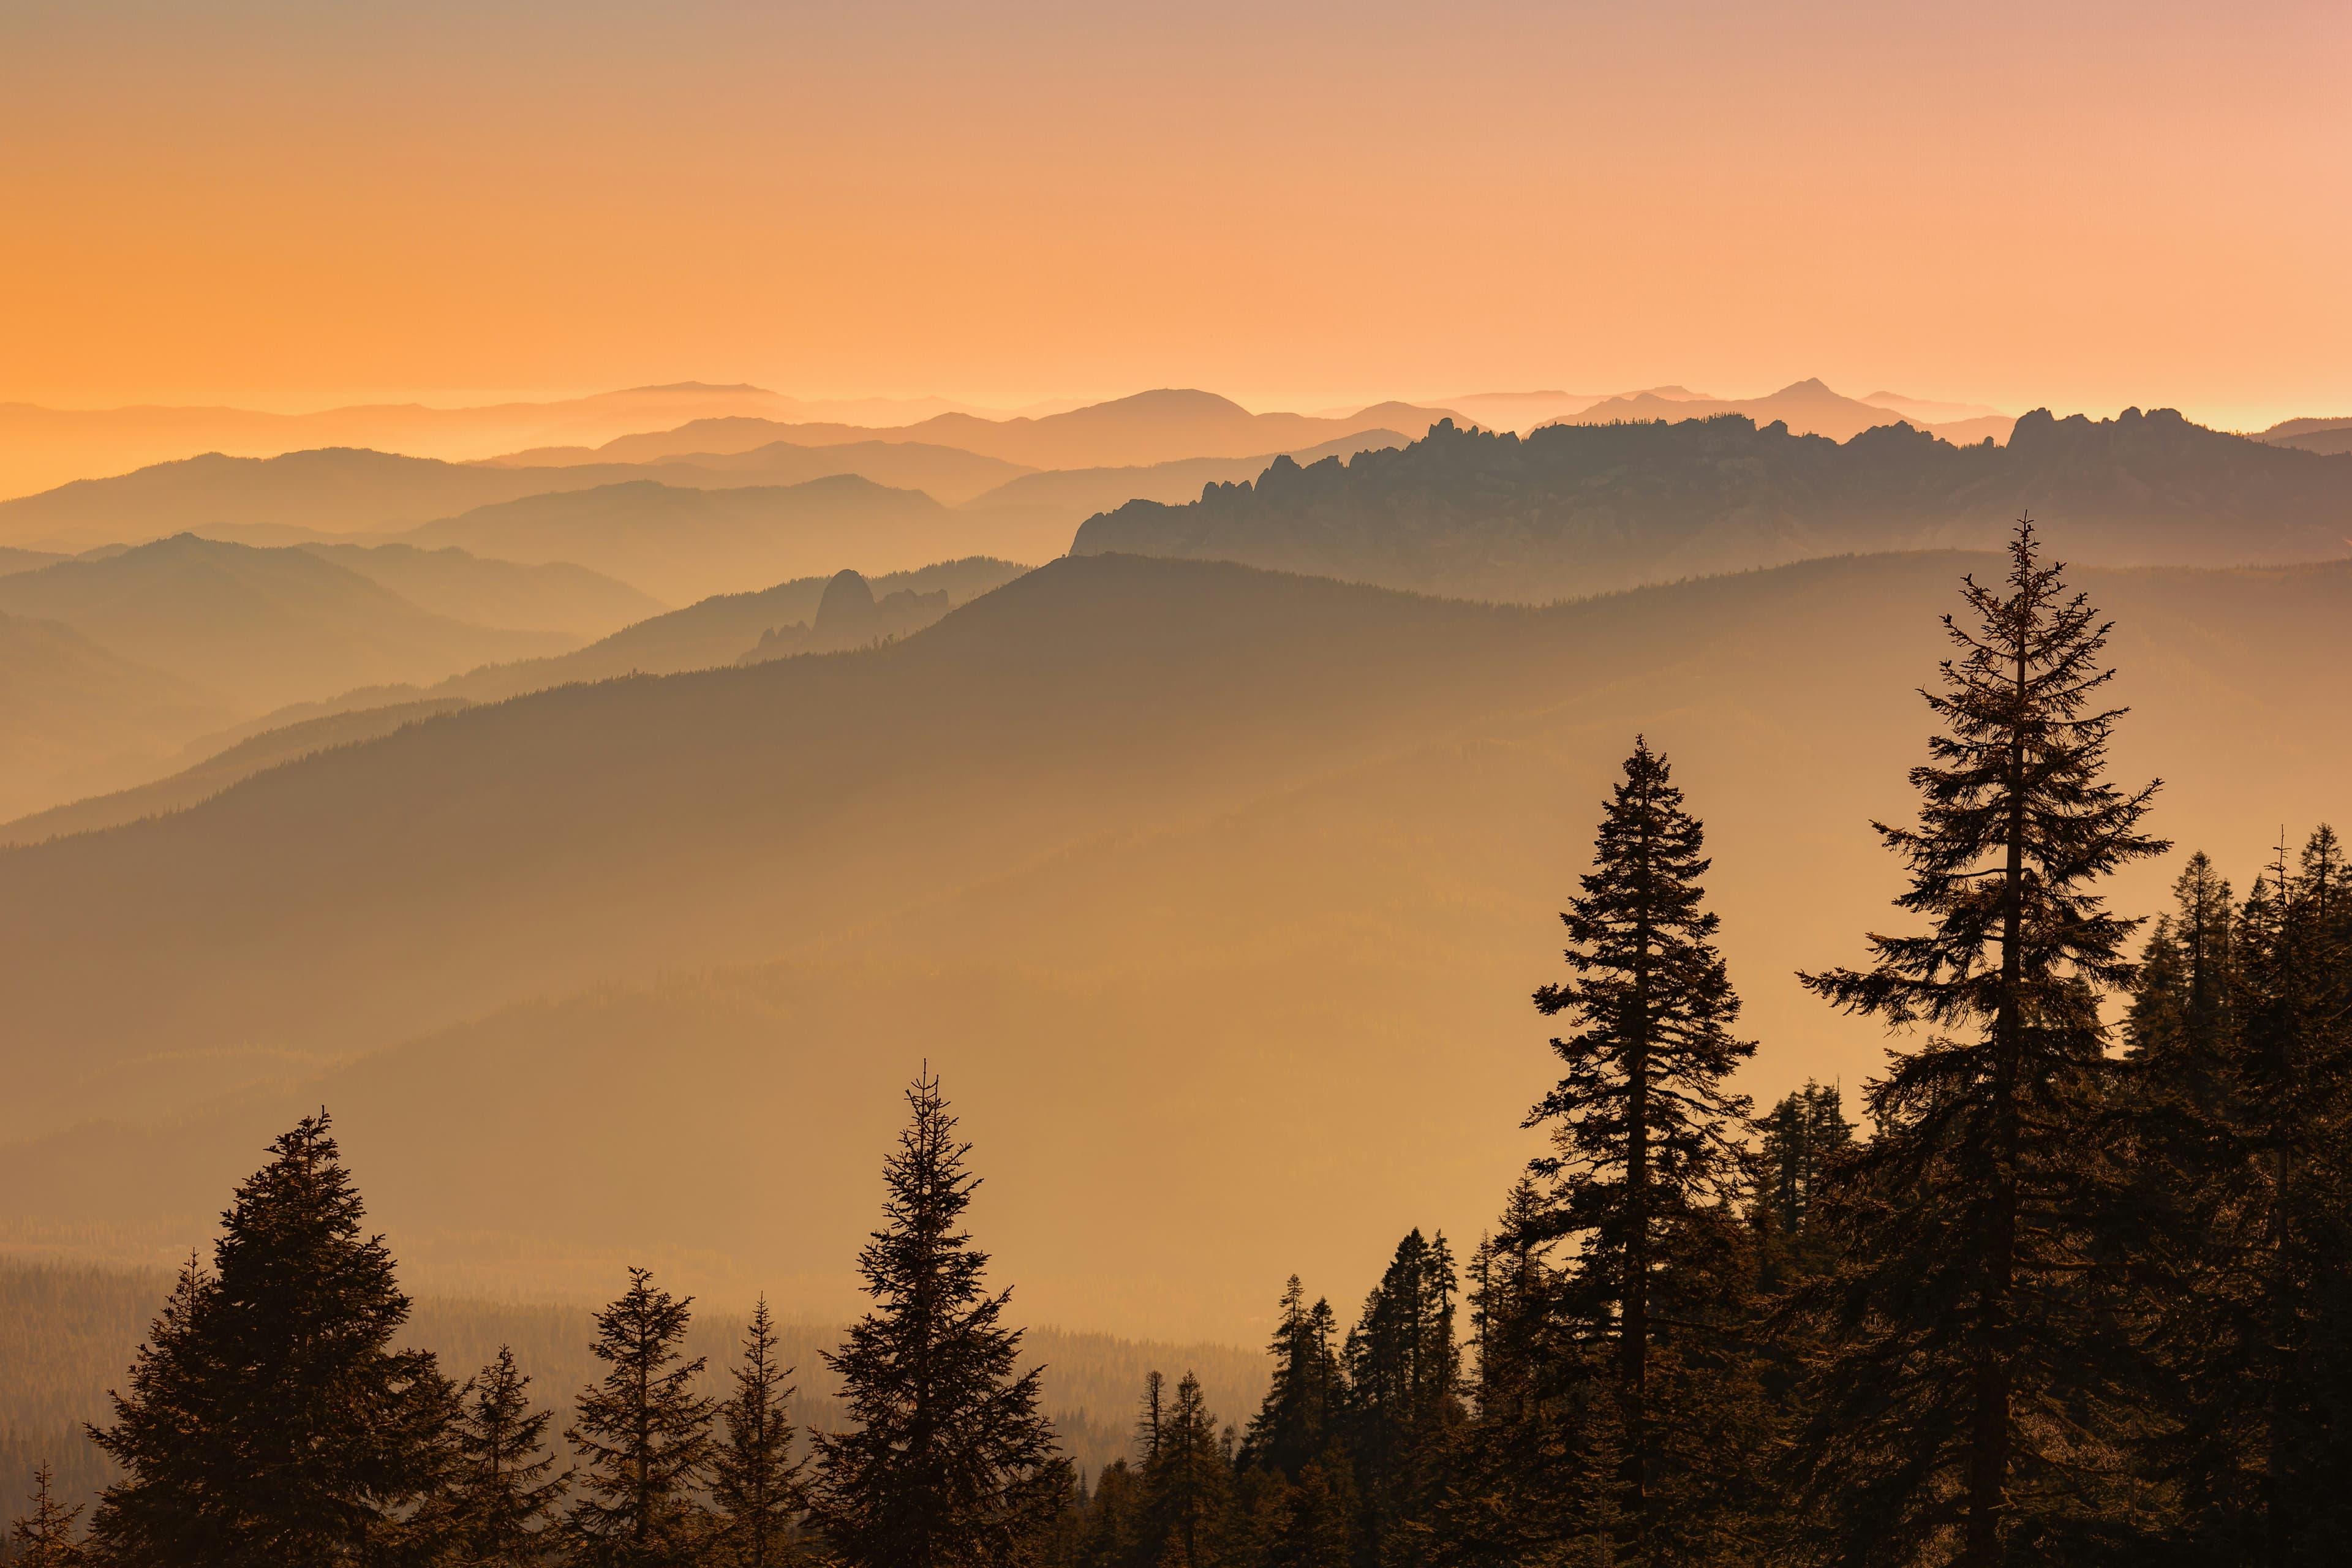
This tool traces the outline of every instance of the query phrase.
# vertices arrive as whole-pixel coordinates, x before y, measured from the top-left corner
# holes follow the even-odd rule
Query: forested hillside
[[[998,1249],[1046,1319],[1168,1338],[1251,1333],[1268,1279],[1297,1269],[1349,1299],[1406,1225],[1473,1237],[1530,1140],[1493,1119],[1537,1092],[1524,994],[1558,944],[1546,917],[1582,859],[1571,816],[1604,788],[1606,755],[1643,731],[1709,804],[1727,947],[1766,1058],[1759,1092],[1874,1071],[1875,1032],[1824,1015],[1787,976],[1856,950],[1856,915],[1886,896],[1864,823],[1895,810],[1922,724],[1904,669],[1932,669],[1940,613],[1973,557],[1931,554],[1814,563],[1541,610],[1464,605],[1213,564],[1087,556],[1030,574],[888,648],[559,690],[449,715],[262,773],[189,813],[0,856],[0,963],[20,1039],[1,1175],[24,1206],[110,1256],[168,1253],[254,1146],[304,1106],[333,1103],[422,1289],[593,1289],[614,1246],[637,1247],[687,1289],[739,1291],[756,1277],[815,1306],[836,1300],[861,1222],[855,1147],[885,1136],[892,1086],[928,1058],[951,1072],[997,1155]],[[2168,777],[2167,831],[2247,860],[2246,801],[2294,824],[2321,817],[2352,757],[2342,728],[2306,722],[2352,648],[2352,576],[2325,568],[2076,574],[2116,618],[2125,762]],[[667,1176],[649,1185],[599,1155],[620,1140],[657,1153]],[[1370,1167],[1355,1157],[1365,1127],[1413,1128]],[[1267,1191],[1287,1193],[1297,1226],[1245,1224]],[[2119,903],[2152,905],[2168,871],[2119,883]],[[1136,1162],[1133,1105],[1150,1104],[1153,1161]]]
[[[1543,427],[1524,437],[1439,426],[1407,447],[1305,467],[1277,460],[1255,484],[1218,485],[1182,507],[1136,501],[1085,522],[1073,549],[1223,560],[1449,595],[1532,602],[1832,554],[1931,547],[1989,548],[2008,520],[2027,510],[2061,520],[2065,547],[2079,559],[2104,564],[2231,564],[2340,559],[2352,549],[2352,463],[2203,429],[2167,409],[2097,422],[2041,411],[2021,417],[2007,444],[1956,447],[1903,425],[1865,430],[1842,444],[1731,416],[1688,422]]]

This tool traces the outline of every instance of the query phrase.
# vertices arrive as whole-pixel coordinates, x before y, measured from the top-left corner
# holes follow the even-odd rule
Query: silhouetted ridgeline
[[[1943,546],[1986,548],[2023,510],[2062,521],[2065,550],[2076,560],[2109,564],[2230,564],[2336,559],[2352,549],[2352,463],[2191,426],[2170,409],[2095,422],[2040,410],[2020,418],[2007,446],[1955,447],[1905,426],[1878,426],[1841,444],[1732,416],[1673,424],[1545,427],[1522,438],[1439,426],[1412,446],[1303,467],[1279,459],[1254,484],[1215,485],[1184,507],[1136,501],[1086,521],[1073,549],[1224,560],[1450,595],[1533,602],[1822,555]]]

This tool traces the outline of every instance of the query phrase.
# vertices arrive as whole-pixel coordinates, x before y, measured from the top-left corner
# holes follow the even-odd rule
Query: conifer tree
[[[582,1459],[582,1486],[568,1521],[582,1562],[604,1568],[678,1568],[698,1562],[708,1521],[698,1496],[710,1458],[713,1403],[692,1389],[706,1365],[705,1358],[685,1361],[680,1348],[690,1320],[691,1298],[680,1300],[652,1285],[649,1270],[632,1267],[628,1289],[597,1315],[593,1353],[611,1370],[579,1395],[575,1425],[564,1434]]]
[[[1169,1568],[1206,1568],[1223,1561],[1231,1489],[1231,1466],[1221,1448],[1214,1417],[1209,1412],[1197,1377],[1188,1371],[1178,1384],[1172,1399],[1159,1405],[1159,1374],[1154,1372],[1148,1420],[1155,1420],[1151,1453],[1144,1466],[1146,1533],[1158,1548],[1153,1561]]]
[[[1134,1468],[1122,1458],[1106,1466],[1085,1501],[1083,1521],[1074,1557],[1074,1568],[1133,1568],[1148,1557],[1144,1550],[1144,1488]]]
[[[912,1119],[886,1165],[885,1226],[860,1253],[859,1270],[876,1304],[826,1363],[841,1379],[856,1430],[819,1436],[810,1515],[832,1552],[852,1568],[990,1568],[1013,1562],[1057,1516],[1068,1480],[1051,1425],[1038,1410],[1041,1371],[1017,1372],[1021,1334],[1002,1321],[1011,1291],[988,1295],[982,1281],[988,1256],[973,1248],[961,1224],[979,1179],[966,1168],[970,1146],[960,1142],[936,1080],[925,1074],[907,1092]]]
[[[2097,889],[2111,871],[2167,847],[2138,831],[2156,785],[2125,794],[2105,777],[2108,736],[2121,710],[2096,705],[2112,672],[2099,663],[2108,628],[2042,556],[2031,521],[2020,520],[2004,591],[1964,580],[1972,626],[1944,617],[1957,652],[1927,702],[1944,727],[1910,778],[1923,798],[1916,826],[1877,826],[1910,873],[1897,907],[1928,922],[1922,933],[1871,936],[1874,966],[1803,976],[1806,984],[1842,1009],[1936,1031],[1867,1088],[1876,1137],[1839,1167],[1834,1200],[1853,1263],[1834,1295],[1829,1355],[1803,1449],[1804,1484],[1830,1554],[1850,1563],[2061,1563],[2109,1552],[2147,1505],[2126,1488],[2114,1444],[2137,1419],[2115,1302],[2102,1294],[2101,1237],[2115,1178],[2099,1132],[2112,1075],[2098,999],[2135,973],[2121,947],[2137,922],[2109,913]]]
[[[558,1511],[569,1481],[569,1473],[550,1477],[555,1457],[544,1448],[553,1412],[530,1408],[528,1376],[520,1372],[509,1347],[501,1346],[494,1359],[458,1392],[459,1412],[452,1426],[454,1466],[440,1510],[439,1532],[446,1551],[470,1568],[521,1568],[551,1561],[558,1546]]]
[[[381,1237],[362,1235],[363,1210],[321,1111],[274,1142],[272,1160],[236,1189],[208,1276],[191,1261],[131,1372],[131,1392],[113,1395],[114,1423],[91,1436],[127,1472],[101,1496],[92,1535],[107,1559],[153,1568],[302,1568],[386,1554],[403,1541],[407,1515],[436,1479],[450,1390],[428,1353],[391,1348],[410,1310]]]
[[[729,1563],[738,1568],[778,1568],[793,1561],[793,1528],[804,1504],[799,1463],[791,1456],[795,1432],[784,1411],[793,1390],[783,1382],[792,1370],[776,1364],[777,1341],[763,1296],[757,1302],[745,1333],[740,1362],[733,1370],[737,1393],[721,1407],[723,1435],[712,1460],[711,1498],[719,1521],[719,1542]]]
[[[1533,1177],[1523,1177],[1511,1191],[1497,1233],[1483,1238],[1471,1264],[1467,1298],[1475,1352],[1476,1416],[1445,1455],[1438,1496],[1431,1510],[1431,1562],[1441,1564],[1594,1563],[1609,1561],[1617,1518],[1613,1496],[1619,1463],[1612,1400],[1593,1398],[1601,1368],[1558,1310],[1562,1280],[1548,1224],[1549,1200]]]
[[[1440,1449],[1463,1415],[1459,1399],[1460,1353],[1454,1332],[1454,1299],[1459,1283],[1449,1247],[1442,1233],[1426,1240],[1417,1228],[1404,1237],[1343,1345],[1348,1407],[1348,1447],[1364,1510],[1359,1525],[1367,1550],[1393,1557],[1409,1552],[1398,1535],[1423,1517],[1431,1500]]]
[[[1276,1505],[1278,1511],[1262,1556],[1267,1568],[1348,1568],[1356,1559],[1356,1520],[1361,1510],[1350,1470],[1341,1454],[1328,1450],[1321,1457],[1308,1462],[1281,1492]]]
[[[9,1538],[11,1568],[78,1568],[84,1559],[82,1549],[73,1539],[74,1526],[83,1510],[81,1504],[65,1508],[53,1494],[53,1468],[45,1463],[36,1469],[31,1512],[13,1520]]]
[[[1299,1277],[1290,1276],[1280,1301],[1276,1328],[1269,1349],[1274,1363],[1267,1392],[1258,1412],[1249,1421],[1241,1447],[1240,1464],[1294,1478],[1330,1443],[1344,1385],[1332,1342],[1335,1327],[1333,1314],[1326,1299],[1307,1307]]]
[[[1828,1163],[1851,1143],[1853,1125],[1843,1116],[1841,1089],[1809,1080],[1802,1089],[1792,1091],[1759,1121],[1770,1203],[1778,1228],[1792,1239],[1803,1231],[1812,1198],[1821,1185]]]
[[[1714,942],[1718,917],[1704,909],[1704,830],[1672,782],[1667,761],[1638,739],[1600,825],[1593,866],[1562,919],[1570,933],[1570,982],[1541,987],[1534,1000],[1545,1016],[1568,1015],[1579,1030],[1552,1043],[1568,1072],[1527,1118],[1527,1126],[1551,1125],[1556,1152],[1533,1166],[1553,1186],[1546,1232],[1581,1237],[1583,1246],[1563,1285],[1559,1307],[1587,1338],[1612,1340],[1623,1449],[1621,1506],[1633,1561],[1650,1563],[1665,1546],[1653,1542],[1653,1491],[1662,1484],[1679,1492],[1691,1478],[1664,1476],[1651,1374],[1663,1340],[1678,1331],[1665,1317],[1701,1310],[1672,1297],[1676,1259],[1720,1258],[1729,1244],[1722,1215],[1739,1185],[1748,1101],[1726,1090],[1724,1079],[1756,1047],[1730,1035],[1740,1006]]]
[[[2190,1131],[2158,1147],[2174,1199],[2154,1240],[2167,1300],[2154,1339],[2179,1426],[2155,1451],[2181,1485],[2183,1541],[2192,1555],[2282,1567],[2341,1561],[2351,1550],[2352,1359],[2344,1331],[2352,1322],[2352,1166],[2345,1147],[2352,1124],[2352,1062],[2347,1056],[2347,900],[2342,855],[2331,830],[2322,826],[2291,865],[2283,843],[2267,874],[2256,881],[2237,926],[2233,989],[2218,1052],[2198,1048],[2190,1007],[2179,1007],[2184,1037],[2169,1054],[2150,1053],[2159,1088],[2174,1088],[2174,1122]],[[2186,973],[2189,945],[2175,935]]]

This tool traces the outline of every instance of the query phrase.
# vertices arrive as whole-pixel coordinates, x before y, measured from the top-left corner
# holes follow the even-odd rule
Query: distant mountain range
[[[563,651],[580,641],[564,634],[490,628],[435,615],[344,565],[298,548],[259,549],[183,534],[99,560],[73,560],[0,578],[0,613],[63,623],[110,651],[212,689],[250,712],[354,686],[379,682],[432,680],[470,666]]]
[[[2113,421],[2027,414],[2006,446],[1956,447],[1905,426],[1873,427],[1842,444],[1731,416],[1674,423],[1544,426],[1525,438],[1442,426],[1407,447],[1306,466],[1277,460],[1255,483],[1220,487],[1188,506],[1134,501],[1082,525],[1074,550],[1219,559],[1453,595],[1533,601],[1844,552],[1995,543],[2014,517],[2030,509],[2062,553],[2113,564],[2216,564],[2333,559],[2352,552],[2352,463],[2190,426],[2173,411],[2127,412]]]
[[[138,406],[85,410],[0,403],[0,496],[21,496],[72,480],[207,453],[264,458],[306,448],[354,446],[461,460],[557,442],[599,443],[628,432],[672,426],[698,417],[742,414],[782,420],[836,420],[879,425],[901,424],[949,412],[983,413],[982,409],[938,398],[803,400],[750,386],[685,382],[546,402],[510,402],[476,406],[436,407],[415,404],[351,405],[298,415],[213,406]]]
[[[572,562],[625,581],[671,604],[685,604],[751,584],[835,571],[847,563],[876,573],[900,570],[976,552],[984,544],[969,522],[923,492],[887,488],[854,475],[840,475],[786,487],[751,486],[717,489],[683,489],[644,480],[541,495],[484,507],[401,532],[399,542],[432,548],[453,544],[477,554],[525,563]]]
[[[368,450],[339,448],[297,451],[265,459],[205,455],[101,479],[80,480],[41,494],[0,502],[0,537],[51,553],[79,552],[107,543],[136,543],[189,530],[264,545],[396,530],[503,501],[628,482],[656,482],[673,489],[773,487],[855,473],[882,484],[925,489],[950,502],[973,497],[1028,471],[1019,465],[922,444],[875,442],[811,449],[779,442],[749,453],[701,455],[703,460],[525,468],[452,463]]]
[[[1757,399],[1718,399],[1672,388],[1601,399],[1554,422],[1582,425],[1703,419],[1738,414],[1765,426],[1778,421],[1796,435],[1819,435],[1843,442],[1867,429],[1908,421],[1956,444],[2007,440],[2013,420],[1987,410],[1947,423],[1927,423],[1923,410],[1933,406],[1882,392],[1864,401],[1842,396],[1816,379],[1807,379]]]
[[[429,612],[480,626],[516,630],[554,632],[592,639],[664,611],[666,605],[614,578],[564,562],[528,564],[480,557],[453,546],[428,549],[403,542],[373,544],[315,542],[298,547],[360,574]]]
[[[2324,455],[2340,455],[2352,451],[2352,417],[2300,418],[2285,421],[2261,433],[2258,438],[2269,444],[2294,447]]]
[[[57,621],[0,613],[0,821],[62,798],[110,788],[155,768],[183,741],[232,720],[237,706],[225,695],[101,647],[76,628]]]
[[[1040,561],[1066,552],[1076,527],[1089,516],[1137,499],[1172,503],[1195,499],[1207,485],[1252,479],[1277,457],[1276,453],[1240,458],[1197,458],[1140,467],[1042,470],[1023,475],[964,502],[958,510],[983,530],[994,549]],[[1358,432],[1284,456],[1303,464],[1382,447],[1402,447],[1411,437],[1394,430],[1375,429]]]
[[[961,449],[1036,468],[1087,468],[1144,466],[1196,458],[1232,458],[1309,447],[1362,432],[1384,429],[1420,430],[1452,412],[1394,403],[1375,405],[1341,418],[1249,411],[1223,397],[1202,391],[1166,388],[1042,417],[993,420],[950,413],[908,426],[880,430],[840,425],[788,424],[751,417],[728,417],[697,421],[667,432],[623,437],[593,449],[568,455],[587,461],[648,462],[705,452],[742,451],[780,440],[804,446],[824,446],[854,441],[916,441]],[[524,452],[505,460],[550,461],[565,454]]]

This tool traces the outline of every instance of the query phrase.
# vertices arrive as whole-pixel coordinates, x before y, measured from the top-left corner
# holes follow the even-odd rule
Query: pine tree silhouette
[[[1154,1451],[1144,1466],[1146,1538],[1157,1545],[1155,1562],[1168,1568],[1205,1568],[1223,1561],[1231,1491],[1231,1467],[1221,1448],[1214,1417],[1208,1412],[1198,1378],[1188,1371],[1178,1384],[1173,1397],[1160,1411]]]
[[[2137,922],[2110,914],[2096,889],[2116,868],[2168,847],[2138,831],[2156,785],[2126,795],[2103,776],[2116,710],[2095,706],[2113,672],[2099,664],[2108,628],[2042,556],[2031,521],[2019,521],[2005,592],[1964,581],[1973,625],[1943,621],[1958,652],[1926,700],[1944,727],[1910,778],[1923,799],[1916,826],[1877,826],[1911,877],[1896,906],[1929,922],[1920,934],[1871,936],[1874,965],[1802,976],[1806,984],[1843,1010],[1937,1031],[1867,1088],[1877,1135],[1839,1170],[1835,1201],[1854,1261],[1830,1310],[1831,1350],[1803,1448],[1805,1487],[1831,1552],[1856,1564],[1951,1558],[1975,1568],[2012,1561],[2062,1563],[2089,1553],[2147,1505],[2125,1487],[2112,1441],[2137,1418],[2117,1377],[2130,1359],[2096,1272],[2116,1177],[2100,1132],[2114,1075],[2098,1000],[2136,973],[2121,947]]]
[[[1718,917],[1704,909],[1704,827],[1686,810],[1665,760],[1638,739],[1600,825],[1593,867],[1563,917],[1572,980],[1538,990],[1535,1004],[1545,1016],[1567,1015],[1580,1029],[1551,1043],[1569,1070],[1525,1122],[1552,1127],[1556,1152],[1532,1167],[1552,1187],[1542,1234],[1583,1237],[1559,1302],[1587,1339],[1612,1339],[1623,1444],[1621,1507],[1633,1562],[1654,1560],[1652,1490],[1660,1481],[1661,1442],[1653,1427],[1652,1372],[1663,1330],[1655,1299],[1677,1258],[1694,1263],[1733,1244],[1722,1215],[1740,1188],[1748,1101],[1726,1090],[1723,1080],[1755,1047],[1729,1034],[1740,1005],[1713,941]]]
[[[885,1223],[859,1255],[859,1269],[877,1305],[855,1326],[842,1350],[824,1358],[843,1384],[855,1430],[818,1436],[811,1517],[832,1552],[853,1568],[993,1568],[1016,1562],[1031,1542],[1052,1528],[1068,1487],[1068,1466],[1056,1458],[1053,1427],[1038,1411],[1041,1370],[1016,1371],[1022,1334],[1002,1323],[1010,1290],[990,1296],[982,1282],[987,1261],[960,1226],[979,1181],[965,1166],[970,1146],[960,1142],[935,1079],[925,1074],[907,1092],[912,1119],[886,1165]]]
[[[560,1544],[558,1511],[570,1481],[569,1472],[550,1477],[556,1458],[545,1448],[552,1411],[530,1409],[528,1377],[519,1370],[510,1349],[502,1345],[494,1359],[458,1392],[458,1412],[452,1426],[452,1465],[437,1525],[446,1549],[463,1563],[488,1568],[522,1568],[552,1561]]]
[[[73,1538],[74,1526],[83,1510],[81,1504],[65,1508],[53,1494],[53,1468],[45,1463],[36,1469],[31,1512],[12,1521],[8,1561],[14,1568],[76,1568],[85,1560],[82,1549]]]
[[[776,1363],[777,1342],[769,1309],[761,1296],[746,1328],[740,1361],[732,1371],[737,1392],[720,1409],[722,1434],[711,1462],[711,1499],[719,1521],[718,1541],[725,1561],[738,1568],[778,1568],[794,1560],[792,1541],[794,1525],[805,1504],[798,1461],[792,1457],[795,1430],[784,1412],[793,1389],[783,1381],[793,1371]]]
[[[628,1289],[597,1315],[593,1353],[612,1370],[579,1395],[575,1425],[564,1434],[583,1459],[582,1488],[568,1520],[580,1561],[616,1568],[679,1568],[698,1562],[708,1523],[698,1496],[711,1451],[713,1402],[692,1390],[706,1363],[704,1357],[684,1362],[680,1349],[690,1318],[691,1299],[678,1300],[652,1284],[649,1270],[632,1267]]]
[[[131,1392],[113,1395],[114,1423],[91,1436],[127,1472],[101,1496],[91,1533],[107,1558],[168,1568],[184,1563],[217,1568],[288,1568],[347,1562],[395,1550],[407,1531],[407,1517],[436,1479],[450,1391],[429,1353],[391,1348],[410,1310],[381,1237],[362,1236],[363,1207],[340,1159],[324,1110],[275,1141],[272,1160],[235,1192],[209,1276],[191,1260],[131,1373]]]
[[[1257,1413],[1250,1420],[1240,1449],[1242,1466],[1274,1470],[1294,1480],[1306,1465],[1321,1454],[1333,1436],[1344,1386],[1333,1345],[1334,1318],[1327,1300],[1307,1305],[1300,1279],[1293,1274],[1286,1284],[1270,1352],[1274,1363],[1267,1392]]]

